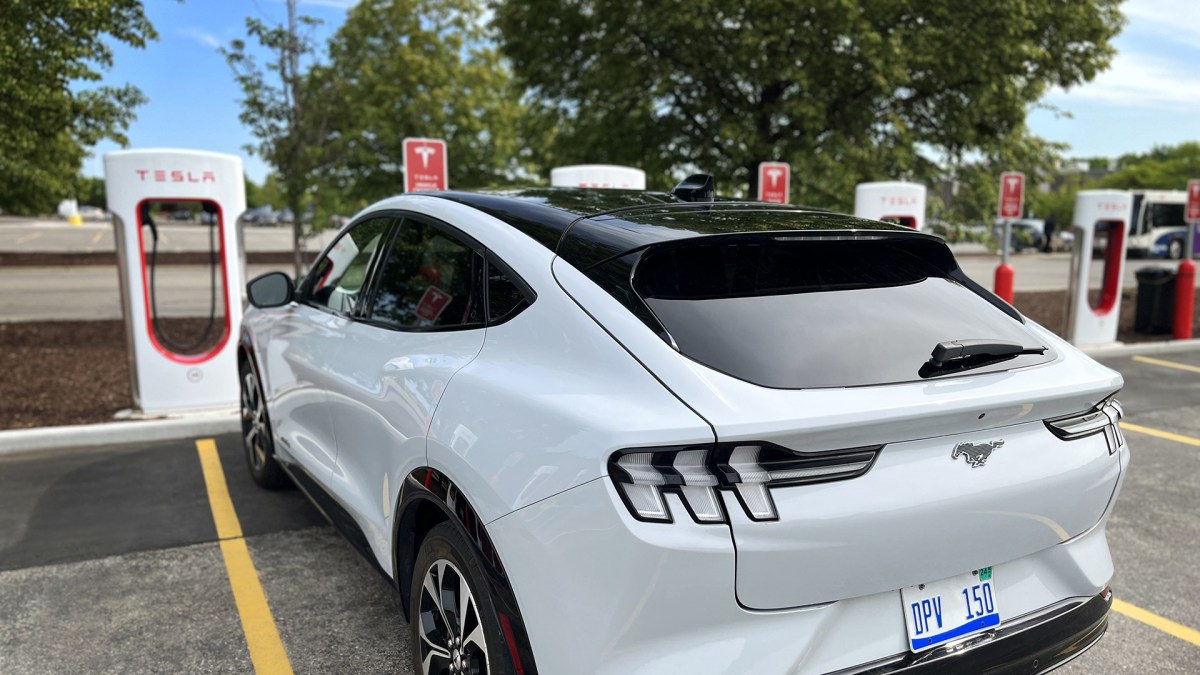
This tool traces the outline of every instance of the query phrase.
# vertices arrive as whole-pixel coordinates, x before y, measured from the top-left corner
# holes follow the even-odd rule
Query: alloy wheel
[[[421,590],[419,618],[419,656],[423,675],[486,675],[490,673],[487,657],[487,647],[478,606],[466,578],[451,561],[440,559],[433,563],[425,573]]]
[[[241,391],[241,411],[243,435],[248,459],[253,471],[261,471],[267,460],[267,451],[266,446],[267,436],[266,411],[257,379],[252,371],[247,370],[243,375]]]

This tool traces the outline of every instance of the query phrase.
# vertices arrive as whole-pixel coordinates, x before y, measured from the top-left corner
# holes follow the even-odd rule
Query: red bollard
[[[1191,260],[1183,259],[1179,265],[1175,293],[1175,307],[1173,333],[1173,339],[1190,339],[1193,335],[1193,320],[1195,289],[1195,265]]]
[[[1008,263],[1002,263],[997,267],[995,272],[994,291],[996,295],[1010,304],[1013,304],[1014,290],[1014,269],[1012,265]]]

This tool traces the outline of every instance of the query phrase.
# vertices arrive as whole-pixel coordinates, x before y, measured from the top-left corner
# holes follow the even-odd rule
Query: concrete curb
[[[1175,340],[1126,344],[1120,343],[1105,345],[1081,347],[1082,351],[1094,358],[1113,357],[1152,354],[1166,354],[1200,349],[1200,339],[1190,339],[1188,340]]]
[[[105,423],[0,431],[0,456],[46,450],[150,442],[209,436],[240,431],[240,422],[237,410],[230,410],[153,419],[120,421]]]

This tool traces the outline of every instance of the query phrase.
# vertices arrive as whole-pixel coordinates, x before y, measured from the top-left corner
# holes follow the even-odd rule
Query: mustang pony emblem
[[[966,456],[966,462],[973,468],[983,466],[993,451],[1004,445],[1004,440],[1002,439],[985,443],[978,444],[974,443],[960,443],[954,449],[951,456],[952,460],[956,459],[961,455]]]

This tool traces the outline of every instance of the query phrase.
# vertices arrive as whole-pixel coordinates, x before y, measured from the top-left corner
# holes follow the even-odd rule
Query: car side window
[[[501,263],[493,259],[489,252],[487,271],[488,295],[488,323],[498,323],[506,320],[517,314],[532,302],[531,292],[526,291],[522,282]]]
[[[406,218],[401,224],[381,268],[375,297],[368,319],[372,322],[401,329],[418,330],[482,327],[485,319],[483,284],[484,258],[477,246],[469,243],[441,228],[420,220]]]
[[[362,221],[343,234],[325,256],[315,265],[310,273],[305,302],[343,314],[353,314],[363,293],[371,261],[379,247],[393,219],[389,217],[380,217]]]

